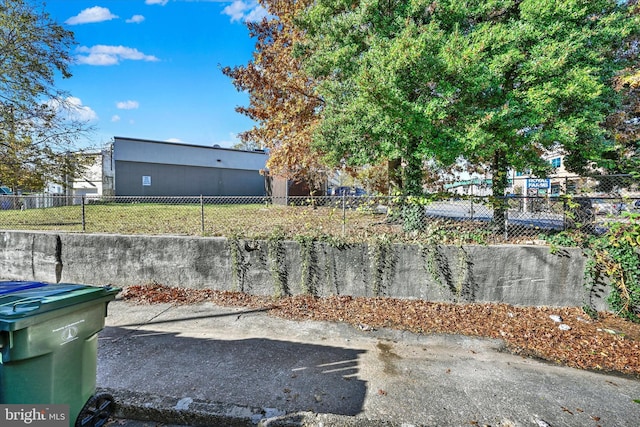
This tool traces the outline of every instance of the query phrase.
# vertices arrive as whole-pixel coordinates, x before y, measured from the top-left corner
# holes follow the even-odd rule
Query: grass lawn
[[[458,221],[454,219],[427,217],[421,219],[422,232],[403,233],[402,225],[385,214],[376,213],[376,202],[353,209],[342,210],[340,206],[288,206],[258,203],[234,204],[204,204],[202,208],[198,201],[190,203],[135,203],[87,203],[84,208],[80,205],[19,210],[0,210],[0,229],[125,234],[137,234],[234,237],[249,239],[262,239],[277,237],[290,240],[302,236],[323,240],[333,239],[347,243],[367,242],[383,238],[392,241],[450,244],[478,244],[527,243],[540,238],[541,230],[529,227],[510,226],[508,237],[503,233],[496,233],[489,221],[471,220]]]
[[[298,235],[343,237],[343,222],[346,236],[354,241],[370,238],[373,234],[393,232],[394,226],[384,223],[385,216],[357,210],[346,210],[344,221],[342,209],[330,207],[290,206],[256,204],[216,205],[205,205],[203,210],[199,204],[110,203],[112,204],[85,204],[84,221],[84,231],[91,233],[194,235],[217,236],[235,236],[249,238],[265,238],[277,234],[288,239]],[[0,211],[0,224],[6,229],[82,232],[83,217],[82,206],[72,206]]]

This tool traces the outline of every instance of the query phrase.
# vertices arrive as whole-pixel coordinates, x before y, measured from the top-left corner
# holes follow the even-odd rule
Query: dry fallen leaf
[[[298,295],[276,299],[269,296],[257,296],[240,292],[170,287],[156,283],[126,287],[121,294],[122,298],[134,303],[145,304],[167,303],[180,304],[193,304],[206,301],[221,306],[243,307],[264,309],[271,315],[291,320],[312,320],[350,323],[355,326],[365,325],[369,328],[390,328],[425,334],[433,333],[458,334],[503,339],[512,353],[527,357],[541,358],[552,362],[582,369],[611,371],[640,377],[640,325],[620,318],[611,313],[601,312],[595,320],[572,322],[571,330],[563,331],[548,319],[550,315],[556,315],[568,321],[586,316],[582,309],[577,307],[526,307],[497,303],[461,304],[379,297],[371,298],[338,295],[321,298],[307,295]],[[605,330],[616,330],[616,334],[601,332]]]

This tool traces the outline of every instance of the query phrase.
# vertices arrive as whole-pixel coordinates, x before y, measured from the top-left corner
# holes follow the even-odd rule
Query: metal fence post
[[[82,221],[82,232],[86,232],[86,221],[85,202],[85,197],[83,194],[81,197],[81,201]]]
[[[345,192],[343,192],[342,197],[342,212],[343,216],[342,221],[342,237],[345,238],[346,232],[346,196]]]
[[[205,231],[205,226],[204,207],[204,200],[203,195],[200,195],[200,200],[201,220],[201,233],[204,237]]]
[[[508,227],[509,223],[508,216],[509,214],[508,209],[505,209],[504,216],[504,239],[507,240],[508,240]]]

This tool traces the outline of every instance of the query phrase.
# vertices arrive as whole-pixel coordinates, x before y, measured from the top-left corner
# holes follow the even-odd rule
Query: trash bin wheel
[[[92,396],[85,404],[83,408],[80,412],[75,423],[75,427],[100,427],[106,424],[110,417],[113,413],[115,408],[115,402],[113,396],[107,393],[97,393]]]

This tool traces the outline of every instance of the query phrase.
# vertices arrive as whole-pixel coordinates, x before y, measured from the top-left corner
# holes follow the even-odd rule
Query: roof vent
[[[222,147],[218,144],[214,144],[213,147],[214,148],[220,148]]]

